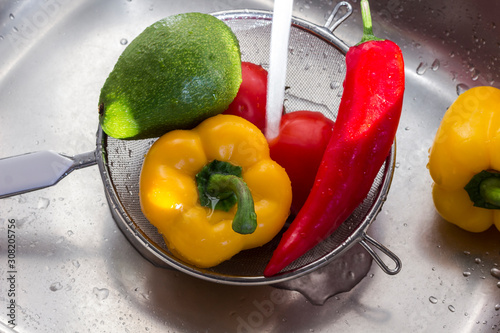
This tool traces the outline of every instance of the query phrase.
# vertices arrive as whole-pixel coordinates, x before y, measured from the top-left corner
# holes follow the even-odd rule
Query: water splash
[[[349,291],[353,288],[367,275],[372,263],[372,258],[364,249],[361,245],[357,244],[339,258],[334,259],[333,261],[305,276],[273,285],[275,287],[282,289],[298,291],[306,297],[312,304],[319,305],[323,305],[327,299],[340,293]]]
[[[289,46],[289,40],[292,16],[292,2],[284,0],[277,0],[274,4],[271,35],[270,64],[268,77],[267,106],[266,112],[267,118],[267,130],[265,134],[268,139],[272,139],[278,136],[284,97],[284,91],[286,75],[287,58]]]

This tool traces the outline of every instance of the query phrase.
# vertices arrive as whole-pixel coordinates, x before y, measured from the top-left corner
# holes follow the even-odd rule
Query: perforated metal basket
[[[389,274],[396,274],[400,269],[401,263],[397,256],[366,234],[367,229],[378,213],[388,193],[394,169],[395,155],[395,144],[380,170],[365,200],[341,226],[335,233],[290,265],[279,275],[269,278],[263,277],[263,271],[280,239],[281,233],[267,244],[255,249],[243,251],[224,263],[209,269],[200,269],[181,261],[170,253],[157,229],[148,222],[141,211],[139,199],[139,178],[144,156],[155,140],[124,141],[109,137],[99,128],[97,134],[97,151],[71,157],[54,154],[50,155],[38,153],[0,160],[0,171],[19,169],[20,165],[35,164],[36,159],[43,155],[49,164],[53,166],[55,162],[60,166],[60,176],[51,183],[27,187],[8,193],[2,190],[1,197],[52,185],[74,169],[98,163],[107,199],[114,219],[127,238],[143,256],[158,266],[177,269],[200,278],[221,283],[243,285],[269,284],[295,278],[319,268],[357,243],[361,243],[383,270]],[[342,94],[342,84],[345,74],[345,54],[349,47],[332,34],[333,30],[352,12],[349,3],[341,2],[335,8],[325,26],[319,26],[297,18],[293,18],[290,39],[285,100],[286,113],[301,110],[319,111],[334,120]],[[269,56],[272,12],[248,10],[220,12],[213,15],[225,22],[235,33],[239,40],[243,60],[267,66]],[[394,262],[395,266],[391,269],[378,255],[379,250]],[[41,164],[39,159],[35,172],[40,173]]]

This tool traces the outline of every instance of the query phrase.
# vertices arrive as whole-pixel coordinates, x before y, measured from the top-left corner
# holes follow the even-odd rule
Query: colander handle
[[[393,275],[397,274],[401,270],[402,264],[400,259],[392,252],[384,246],[374,239],[369,236],[365,233],[364,233],[360,242],[359,242],[364,248],[372,257],[373,259],[386,274]],[[371,246],[375,247],[375,248],[381,252],[395,263],[395,267],[391,268],[386,264],[374,250]]]
[[[0,159],[0,198],[3,198],[51,186],[58,182],[72,171],[77,169],[96,164],[96,152],[94,151],[70,157],[50,151],[40,151],[31,153]]]
[[[345,1],[340,1],[335,7],[324,25],[325,29],[326,28],[332,32],[349,17],[352,13],[352,8],[351,4]],[[339,12],[341,7],[346,7],[345,12],[339,19],[335,20],[336,17]]]

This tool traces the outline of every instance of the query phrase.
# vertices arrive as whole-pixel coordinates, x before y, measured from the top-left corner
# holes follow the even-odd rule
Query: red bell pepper
[[[395,137],[401,113],[405,83],[403,55],[400,49],[393,41],[377,39],[373,34],[368,0],[361,0],[363,24],[363,39],[359,44],[350,48],[346,55],[346,75],[344,83],[344,90],[332,135],[325,152],[312,189],[304,205],[282,238],[264,272],[264,276],[273,276],[334,232],[366,197],[377,174],[387,157]]]
[[[238,92],[233,101],[223,113],[239,116],[249,121],[259,128],[265,134],[266,120],[267,84],[268,72],[262,66],[248,62],[242,62],[242,82]]]
[[[291,210],[293,214],[297,213],[305,202],[315,181],[315,177],[324,153],[330,139],[334,124],[334,122],[323,115],[322,113],[314,111],[295,111],[284,115],[281,117],[279,136],[269,142],[270,154],[271,158],[284,168],[290,179],[292,186],[292,199]]]

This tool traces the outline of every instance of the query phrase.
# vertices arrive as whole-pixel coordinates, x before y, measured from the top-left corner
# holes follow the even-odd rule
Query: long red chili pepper
[[[276,274],[331,234],[343,223],[367,195],[377,174],[387,157],[393,144],[401,114],[405,82],[403,57],[400,49],[393,41],[377,39],[373,34],[368,1],[362,0],[361,4],[364,30],[362,42],[350,48],[346,55],[346,75],[344,83],[344,90],[332,135],[324,155],[312,189],[306,202],[282,238],[264,272],[264,276],[271,276]]]

